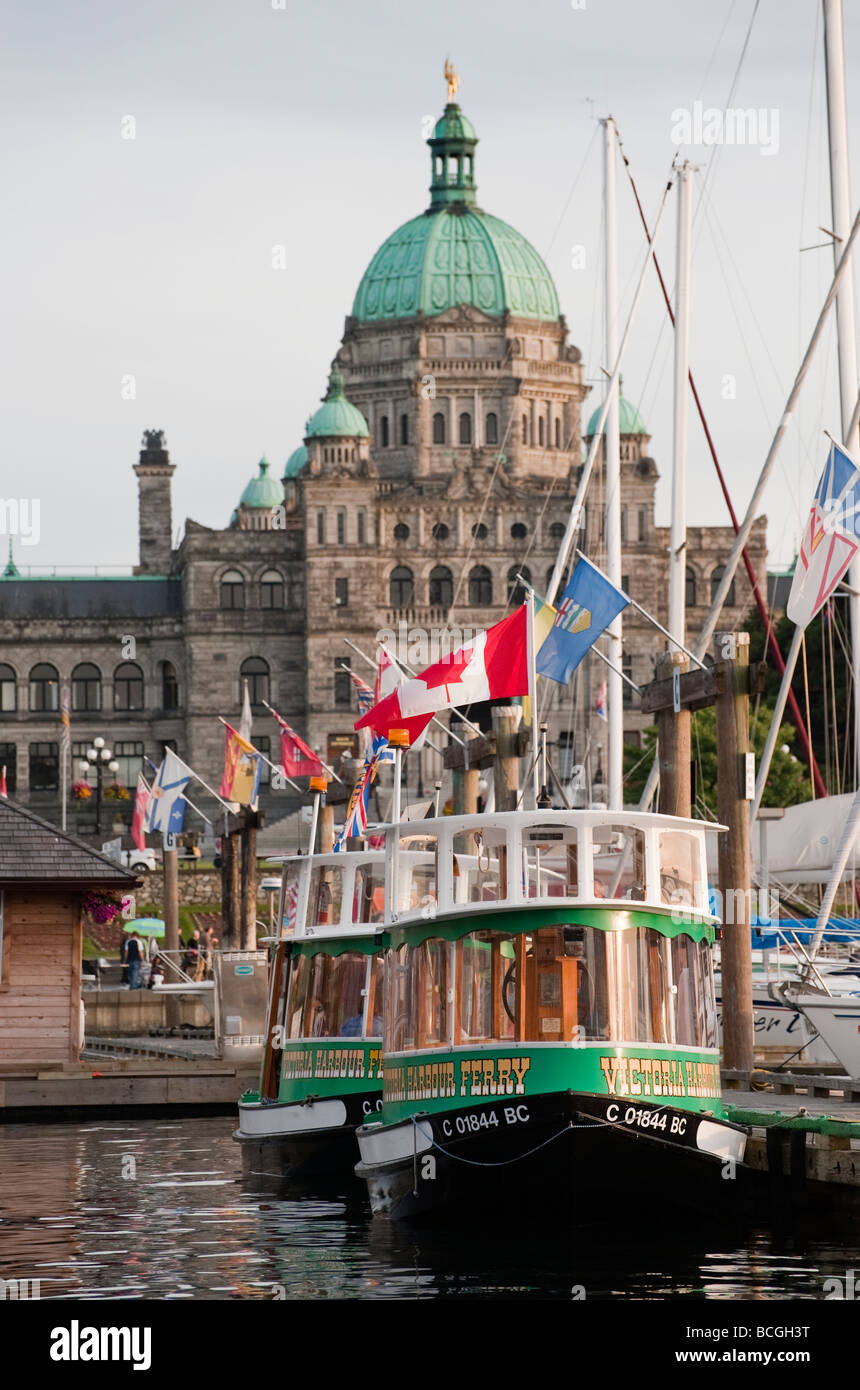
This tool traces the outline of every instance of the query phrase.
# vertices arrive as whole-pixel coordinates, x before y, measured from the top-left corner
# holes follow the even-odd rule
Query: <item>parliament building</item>
[[[162,430],[147,430],[135,469],[139,499],[139,565],[124,577],[23,577],[11,557],[0,579],[0,754],[10,795],[50,818],[59,820],[62,691],[71,699],[72,781],[84,779],[77,764],[97,735],[107,740],[119,768],[108,780],[133,788],[144,754],[157,762],[165,745],[174,747],[208,782],[218,785],[223,756],[222,717],[238,722],[243,679],[249,682],[256,744],[276,761],[276,726],[263,701],[275,706],[331,764],[354,746],[355,699],[347,667],[373,684],[373,672],[344,638],[372,657],[380,631],[395,632],[421,651],[422,634],[475,631],[498,621],[523,597],[518,572],[542,594],[552,570],[598,412],[581,417],[589,389],[549,271],[527,239],[478,205],[475,129],[452,98],[430,137],[430,206],[395,230],[372,255],[349,312],[321,404],[309,415],[303,442],[286,441],[279,468],[262,459],[224,530],[186,519],[181,544],[172,549],[171,479],[176,467]],[[623,583],[633,597],[664,623],[667,619],[669,531],[654,520],[657,467],[639,410],[621,396]],[[580,765],[597,787],[606,768],[606,724],[596,710],[605,667],[591,656],[567,690],[553,685],[547,716],[551,754],[565,779]],[[694,636],[704,618],[734,536],[727,527],[690,527],[687,538],[687,629]],[[663,638],[631,607],[624,614],[623,670],[639,685],[650,681]],[[593,475],[579,545],[598,564],[605,563],[602,469]],[[427,747],[407,760],[410,788],[431,793],[442,755]],[[740,626],[752,600],[746,573],[739,567],[722,626]],[[272,819],[296,805],[294,793],[266,785],[261,803]],[[648,722],[626,685],[625,737],[636,743]],[[763,517],[752,531],[748,549],[763,587],[767,544]],[[92,798],[71,804],[70,828],[92,829]],[[129,820],[131,802],[111,802]]]

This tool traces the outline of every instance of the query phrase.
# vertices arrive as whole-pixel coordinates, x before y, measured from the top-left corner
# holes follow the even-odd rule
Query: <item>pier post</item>
[[[658,808],[661,813],[687,818],[691,817],[691,709],[681,704],[677,711],[672,703],[657,710],[658,751],[660,776]],[[689,669],[689,660],[680,651],[661,652],[656,661],[655,680],[672,680],[676,669],[683,674]]]
[[[240,911],[241,933],[240,949],[245,950],[256,950],[257,882],[256,848],[257,840],[258,814],[247,809],[244,814],[244,824],[240,834],[241,846],[241,907]]]
[[[754,1065],[754,1040],[752,995],[751,926],[751,861],[747,755],[750,751],[749,718],[749,635],[745,633],[716,633],[715,650],[724,657],[716,667],[718,677],[715,700],[718,774],[717,779],[717,817],[729,829],[719,837],[718,859],[724,923],[721,944],[723,1020],[723,1067],[748,1072]]]
[[[493,765],[496,813],[516,810],[519,791],[519,766],[518,709],[510,706],[497,706],[492,709],[493,726],[495,737],[495,757]]]

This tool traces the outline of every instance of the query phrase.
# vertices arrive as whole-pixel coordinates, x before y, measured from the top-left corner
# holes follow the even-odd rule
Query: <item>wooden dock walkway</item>
[[[238,1097],[258,1082],[258,1067],[245,1071],[230,1063],[182,1058],[90,1058],[78,1064],[0,1068],[0,1122],[67,1120],[81,1115],[139,1113],[235,1113]]]

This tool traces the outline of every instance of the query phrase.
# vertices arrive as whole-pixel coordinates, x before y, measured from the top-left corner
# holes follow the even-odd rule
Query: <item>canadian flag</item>
[[[375,691],[375,701],[377,705],[409,679],[398,663],[385,646],[381,645],[377,651],[377,677]],[[426,732],[430,719],[422,717],[405,723],[401,726],[407,728],[410,735],[410,749],[417,750],[426,742]],[[389,756],[393,759],[393,749]]]
[[[494,699],[503,699],[528,694],[527,628],[527,607],[524,603],[514,614],[481,633],[457,650],[429,667],[418,677],[404,680],[356,723],[356,729],[367,726],[387,736],[392,728],[407,728],[413,741],[425,728],[433,714],[444,709]]]

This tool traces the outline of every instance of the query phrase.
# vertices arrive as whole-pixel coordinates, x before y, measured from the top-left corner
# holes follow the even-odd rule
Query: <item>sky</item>
[[[476,159],[479,205],[518,228],[546,259],[591,384],[603,365],[600,117],[612,113],[648,215],[652,222],[676,155],[696,164],[690,346],[692,367],[736,508],[743,515],[832,275],[831,227],[821,9],[816,0],[760,0],[730,106],[758,113],[760,143],[678,146],[679,112],[727,106],[756,0],[530,0],[443,0],[431,5],[404,0],[150,0],[136,7],[91,0],[80,6],[44,1],[5,12],[0,65],[4,210],[0,272],[4,328],[0,345],[0,499],[39,501],[38,543],[14,545],[19,566],[131,566],[137,560],[137,485],[133,472],[144,428],[164,428],[173,464],[174,530],[187,518],[223,528],[263,453],[278,475],[321,397],[360,278],[381,241],[430,202],[426,126],[444,107],[443,64],[449,55],[460,73],[459,101],[480,136]],[[840,433],[834,330],[827,329],[765,497],[771,567],[790,562],[826,452],[824,429]],[[658,523],[669,524],[672,446],[672,342],[656,280],[648,278],[625,357],[624,392],[643,411],[659,470]],[[699,423],[691,411],[688,462],[688,523],[694,525],[728,520]],[[618,165],[618,234],[623,326],[646,247],[626,175]],[[852,191],[860,192],[860,5],[847,5],[845,34]],[[671,193],[657,249],[670,289],[674,282],[676,199]]]

